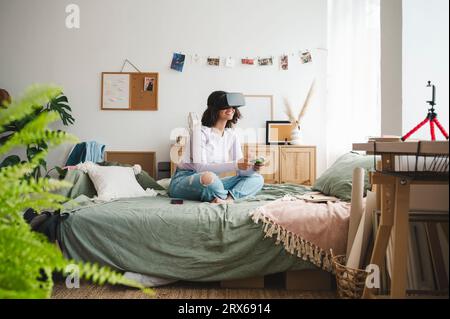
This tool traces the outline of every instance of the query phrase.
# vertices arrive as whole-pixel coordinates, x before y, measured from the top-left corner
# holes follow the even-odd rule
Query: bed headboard
[[[105,151],[105,161],[113,162],[117,162],[123,164],[127,164],[132,165],[139,164],[142,168],[145,171],[152,177],[156,179],[157,178],[156,173],[156,153],[147,151],[142,152],[138,151]]]

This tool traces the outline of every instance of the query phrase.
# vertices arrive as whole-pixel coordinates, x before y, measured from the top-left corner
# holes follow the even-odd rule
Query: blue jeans
[[[264,178],[259,174],[255,173],[248,176],[234,176],[221,179],[215,174],[212,184],[208,185],[201,184],[201,177],[203,173],[196,173],[195,171],[185,170],[177,170],[170,183],[169,192],[170,197],[198,201],[209,202],[216,198],[225,199],[227,198],[229,194],[235,199],[243,198],[249,196],[256,195],[262,188],[264,184]]]

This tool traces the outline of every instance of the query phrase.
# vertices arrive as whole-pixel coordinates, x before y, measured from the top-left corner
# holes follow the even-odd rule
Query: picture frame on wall
[[[290,121],[266,121],[266,145],[272,145],[270,144],[280,145],[289,144],[291,140],[292,124]]]

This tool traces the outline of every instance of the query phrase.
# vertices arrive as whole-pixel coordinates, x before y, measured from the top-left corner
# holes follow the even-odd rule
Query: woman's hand
[[[239,162],[238,165],[238,169],[241,170],[245,171],[253,167],[254,165],[250,163],[246,160],[242,161],[244,162]]]
[[[259,172],[261,169],[262,168],[265,166],[264,163],[255,163],[253,166],[253,170],[257,172]]]
[[[262,169],[261,168],[265,166],[266,165],[262,162],[257,162],[253,163],[249,161],[246,159],[242,160],[244,161],[238,163],[238,169],[241,170],[245,171],[251,169],[251,167],[254,171],[258,172]]]

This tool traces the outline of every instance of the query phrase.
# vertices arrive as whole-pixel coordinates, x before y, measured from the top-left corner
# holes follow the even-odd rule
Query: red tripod
[[[430,130],[432,142],[436,140],[435,129],[435,125],[437,126],[442,134],[447,140],[449,139],[449,135],[448,134],[440,123],[437,118],[437,114],[435,111],[434,106],[436,105],[435,100],[435,92],[436,90],[434,85],[433,84],[432,86],[430,81],[428,81],[428,87],[432,87],[432,101],[426,101],[431,105],[431,109],[428,110],[428,113],[426,119],[424,120],[415,127],[409,132],[401,138],[403,142],[404,141],[406,140],[428,122],[430,123]]]

